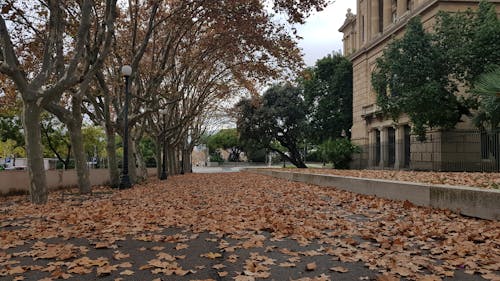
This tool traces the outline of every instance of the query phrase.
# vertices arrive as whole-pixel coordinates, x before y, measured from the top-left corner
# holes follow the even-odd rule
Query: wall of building
[[[357,0],[357,14],[354,21],[346,19],[345,23],[339,30],[350,35],[355,27],[357,35],[355,46],[346,45],[344,49],[354,51],[348,54],[353,64],[353,125],[351,129],[352,141],[364,149],[363,153],[356,156],[351,166],[355,168],[364,168],[368,167],[389,168],[386,163],[387,151],[381,151],[382,157],[379,161],[375,161],[374,150],[374,142],[378,133],[382,145],[387,144],[387,131],[394,129],[396,133],[396,153],[398,157],[393,168],[403,168],[406,161],[402,152],[405,148],[400,146],[404,138],[403,129],[410,122],[406,116],[401,116],[397,122],[383,117],[376,104],[376,94],[371,85],[371,74],[375,67],[377,58],[382,55],[384,49],[391,40],[403,36],[407,21],[417,15],[421,17],[425,29],[432,30],[438,11],[463,11],[477,6],[478,1],[426,0]],[[447,165],[442,163],[450,163],[458,158],[463,162],[467,159],[478,158],[478,144],[469,146],[467,149],[459,147],[459,144],[447,144],[443,132],[429,132],[428,141],[420,142],[415,137],[411,137],[411,168],[420,169],[441,169]],[[464,117],[464,122],[458,124],[457,129],[469,129],[473,128],[469,118]],[[491,1],[500,4],[499,0]],[[496,9],[500,9],[498,4]]]

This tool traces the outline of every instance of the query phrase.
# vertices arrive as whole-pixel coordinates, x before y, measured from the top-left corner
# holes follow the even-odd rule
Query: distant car
[[[27,167],[25,166],[12,166],[14,167],[8,167],[4,169],[6,170],[27,170]]]

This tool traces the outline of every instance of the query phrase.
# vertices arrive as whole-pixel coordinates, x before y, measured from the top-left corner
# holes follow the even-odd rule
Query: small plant
[[[360,148],[352,143],[348,139],[344,138],[340,138],[334,140],[330,139],[324,142],[320,145],[319,150],[324,161],[333,163],[333,168],[338,169],[349,169],[349,163],[352,159],[352,153],[360,153]]]
[[[215,150],[214,152],[210,153],[210,161],[213,162],[223,163],[224,161],[224,160],[220,152],[220,150]]]

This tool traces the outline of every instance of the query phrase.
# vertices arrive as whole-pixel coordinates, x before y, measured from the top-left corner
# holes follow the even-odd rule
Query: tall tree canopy
[[[382,57],[377,60],[377,67],[372,76],[372,84],[377,94],[377,102],[384,112],[396,120],[405,112],[413,124],[413,131],[423,140],[428,128],[451,129],[460,121],[464,114],[469,115],[475,113],[478,126],[482,127],[486,123],[496,126],[495,112],[485,112],[493,108],[483,103],[489,100],[477,95],[478,91],[472,91],[481,75],[494,70],[500,63],[500,49],[497,44],[500,40],[500,21],[492,3],[481,1],[476,10],[454,13],[441,12],[437,17],[434,34],[425,32],[418,18],[412,19],[408,24],[404,37],[389,44]],[[459,94],[459,88],[466,89],[465,93]],[[473,111],[479,104],[479,111]]]
[[[419,17],[415,17],[409,21],[403,38],[392,41],[384,51],[383,56],[377,59],[376,68],[372,75],[372,83],[377,95],[377,102],[384,112],[396,120],[404,113],[408,115],[413,125],[413,130],[423,141],[427,128],[453,128],[461,119],[463,115],[469,113],[468,107],[457,94],[457,83],[449,78],[451,70],[444,54],[443,50],[433,45],[432,35],[424,31]]]
[[[300,88],[287,84],[282,85],[276,85],[268,89],[260,99],[243,99],[237,106],[237,126],[242,140],[252,143],[254,147],[266,148],[277,153],[299,168],[306,168],[304,161],[299,149],[299,144],[303,141],[306,136],[307,129],[306,106]],[[281,147],[275,144],[279,143]],[[286,151],[282,149],[286,147]]]
[[[143,137],[148,136],[155,141],[157,157],[161,154],[160,144],[166,139],[170,172],[177,169],[179,155],[191,148],[201,133],[200,120],[220,103],[243,89],[256,94],[256,87],[267,79],[282,77],[300,70],[303,65],[295,34],[289,32],[297,24],[301,24],[312,11],[323,9],[331,0],[258,1],[251,0],[219,1],[200,0],[192,1],[139,0],[125,1],[107,0],[103,1],[29,0],[4,0],[0,4],[0,77],[4,93],[19,93],[22,101],[22,115],[29,166],[31,201],[43,204],[47,199],[47,187],[43,165],[43,153],[40,120],[42,111],[46,110],[57,116],[68,129],[77,165],[80,193],[90,192],[82,135],[83,115],[87,115],[96,125],[105,127],[111,180],[115,184],[118,173],[116,158],[115,134],[124,134],[123,107],[124,102],[123,79],[119,71],[121,65],[130,64],[133,70],[130,78],[132,96],[128,128],[131,133],[130,144],[130,175],[145,174],[142,156],[137,147]]]
[[[238,133],[236,129],[222,129],[212,136],[208,137],[207,144],[210,151],[214,151],[221,148],[230,152],[229,159],[227,160],[235,162],[240,161],[240,155],[242,151],[242,146],[240,143]]]
[[[348,132],[352,125],[352,89],[353,85],[352,70],[352,63],[345,57],[338,53],[327,56],[317,61],[315,66],[306,70],[301,81],[304,89],[304,98],[309,111],[310,121],[309,132],[310,130],[310,139],[316,143],[320,143],[330,138],[341,137],[342,131]]]

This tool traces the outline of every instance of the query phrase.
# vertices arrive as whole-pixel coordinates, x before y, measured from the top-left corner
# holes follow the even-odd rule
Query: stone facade
[[[447,137],[448,132],[432,131],[428,134],[429,140],[422,143],[410,135],[410,126],[408,118],[404,116],[399,119],[398,123],[382,117],[376,103],[376,95],[371,85],[371,73],[375,66],[375,62],[391,39],[403,35],[407,22],[414,16],[421,16],[424,27],[429,30],[433,27],[436,14],[440,11],[448,11],[453,12],[476,8],[479,1],[453,0],[357,0],[357,12],[356,16],[349,9],[346,15],[346,20],[339,30],[343,34],[344,54],[348,56],[353,64],[353,125],[351,132],[353,142],[364,148],[362,153],[353,162],[353,168],[391,168],[400,169],[405,168],[442,170],[447,169],[441,164],[458,158],[463,162],[470,158],[479,159],[481,152],[478,144],[463,148],[464,144],[455,142],[447,143],[453,137]],[[458,125],[457,129],[466,130],[474,129],[468,120]],[[493,0],[497,7],[500,12],[500,0]]]

